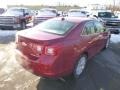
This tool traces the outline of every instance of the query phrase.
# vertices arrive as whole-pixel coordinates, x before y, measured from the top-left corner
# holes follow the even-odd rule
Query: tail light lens
[[[29,46],[33,49],[34,49],[36,53],[41,54],[43,51],[43,47],[39,45],[30,43]]]
[[[36,44],[32,43],[20,42],[19,43],[20,45],[24,47],[28,47],[32,49],[33,51],[32,52],[36,55],[38,56],[42,54],[49,55],[53,55],[53,56],[57,55],[57,53],[58,49],[54,47],[47,47]],[[15,41],[18,42],[18,39]]]
[[[56,55],[57,54],[57,50],[55,48],[47,47],[45,49],[45,54],[48,55]]]
[[[38,53],[42,53],[43,47],[42,46],[38,46],[37,44],[36,49]]]

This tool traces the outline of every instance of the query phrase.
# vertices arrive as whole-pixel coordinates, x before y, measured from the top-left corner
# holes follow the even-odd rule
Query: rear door
[[[81,36],[83,41],[81,42],[85,42],[85,43],[84,47],[88,49],[87,50],[90,56],[91,57],[95,55],[97,53],[98,49],[97,44],[98,46],[98,40],[97,42],[98,38],[98,34],[95,33],[95,30],[94,21],[89,21],[91,22],[87,22],[84,27],[83,32]]]

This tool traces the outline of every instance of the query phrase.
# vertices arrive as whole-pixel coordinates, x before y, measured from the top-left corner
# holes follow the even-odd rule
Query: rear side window
[[[95,27],[95,33],[99,33],[104,32],[104,28],[105,29],[103,25],[99,22],[96,22],[94,23]]]
[[[83,34],[85,35],[94,34],[95,32],[94,23],[92,22],[90,22],[86,24],[84,28]]]

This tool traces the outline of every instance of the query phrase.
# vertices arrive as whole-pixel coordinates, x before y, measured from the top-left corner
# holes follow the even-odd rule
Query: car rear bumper
[[[63,77],[69,75],[72,71],[69,70],[65,71],[66,70],[61,67],[61,70],[56,70],[58,69],[54,67],[54,65],[47,64],[43,64],[42,62],[31,60],[24,55],[18,50],[16,50],[16,57],[17,61],[21,64],[20,65],[24,66],[22,67],[34,74],[38,76],[41,76],[47,78],[58,78]],[[51,69],[53,68],[57,69],[55,70]]]

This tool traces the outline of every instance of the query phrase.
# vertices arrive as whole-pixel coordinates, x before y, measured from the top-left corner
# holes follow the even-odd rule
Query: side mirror
[[[36,12],[35,15],[38,15],[38,12]]]
[[[25,13],[24,16],[29,15],[29,13]]]
[[[88,18],[90,15],[87,15]]]
[[[103,32],[106,32],[108,30],[105,28],[104,27]]]
[[[57,16],[60,16],[60,14],[57,14]]]
[[[98,18],[98,16],[94,15],[92,16]]]

